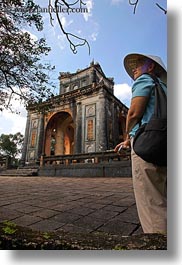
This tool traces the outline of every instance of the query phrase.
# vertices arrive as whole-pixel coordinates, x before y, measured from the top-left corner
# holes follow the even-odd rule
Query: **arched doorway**
[[[49,121],[46,128],[45,137],[45,144],[44,148],[46,156],[52,155],[56,155],[73,154],[74,150],[74,127],[73,120],[70,114],[66,112],[61,112],[54,114]]]

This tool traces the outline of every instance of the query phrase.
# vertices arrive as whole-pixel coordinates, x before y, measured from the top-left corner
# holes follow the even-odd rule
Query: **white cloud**
[[[90,39],[93,41],[96,41],[98,34],[98,32],[94,32],[90,35]]]
[[[71,20],[67,20],[66,16],[62,15],[64,16],[61,16],[61,21],[63,28],[65,28],[72,24],[73,22],[72,18]],[[57,23],[58,23],[58,22],[57,21]]]
[[[89,17],[93,16],[92,15],[93,4],[93,0],[86,0],[83,2],[87,5],[82,6],[82,8],[87,8],[88,12],[84,12],[83,15],[83,16],[86,22],[87,20],[88,22]]]
[[[114,86],[114,95],[123,103],[127,106],[129,107],[131,99],[132,94],[131,89],[131,87],[127,84],[117,84],[115,85]]]
[[[113,5],[117,5],[124,1],[125,0],[111,0],[111,4]]]
[[[58,34],[60,35],[57,35],[58,43],[57,44],[61,50],[64,50],[65,49],[67,44],[67,40],[65,36],[66,35],[61,34],[63,35]]]
[[[18,132],[21,132],[23,135],[25,132],[26,120],[26,116],[27,116],[25,107],[22,105],[21,105],[19,101],[13,99],[11,103],[12,103],[12,108],[18,112],[20,113],[18,114],[13,113],[9,110],[3,110],[3,112],[0,112],[0,134],[10,134],[10,133],[14,134]]]
[[[25,114],[14,114],[10,112],[6,111],[3,111],[2,115],[1,113],[0,116],[1,125],[0,128],[0,134],[10,134],[10,133],[14,134],[18,132],[21,132],[23,135],[25,132],[26,120],[26,116],[23,115]]]

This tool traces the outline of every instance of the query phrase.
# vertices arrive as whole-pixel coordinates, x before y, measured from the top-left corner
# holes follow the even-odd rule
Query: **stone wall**
[[[39,172],[39,176],[47,176],[68,177],[131,177],[131,161],[126,161],[114,162],[114,161],[110,163],[104,163],[94,164],[90,163],[84,164],[80,163],[80,164],[63,165],[59,165],[55,166],[51,165],[50,166],[46,165],[40,168]]]

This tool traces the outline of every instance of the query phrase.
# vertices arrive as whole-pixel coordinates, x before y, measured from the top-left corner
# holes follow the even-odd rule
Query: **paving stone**
[[[42,199],[38,198],[40,199],[32,199],[32,198],[28,200],[27,199],[22,202],[26,205],[35,206],[39,206],[40,203],[43,203]]]
[[[69,205],[68,203],[64,204],[62,203],[55,205],[51,207],[49,207],[50,209],[62,212],[68,211],[74,209],[80,205],[83,205],[82,201],[80,204],[80,202],[72,203],[70,201]]]
[[[103,208],[108,204],[102,203],[104,204],[100,204],[92,202],[90,203],[88,203],[84,205],[86,207],[92,209],[99,209]]]
[[[43,219],[41,219],[41,218],[29,215],[24,215],[15,219],[14,218],[14,222],[18,225],[23,226],[28,226],[37,222]]]
[[[41,208],[47,208],[45,209],[50,208],[57,205],[58,203],[56,200],[52,201],[42,201],[42,200],[33,205],[36,206],[37,206]]]
[[[0,222],[2,222],[6,220],[12,220],[21,216],[23,215],[21,213],[14,210],[9,210],[5,208],[3,209],[4,208],[0,208]]]
[[[119,214],[117,217],[117,219],[122,221],[123,222],[130,223],[139,224],[139,220],[137,211],[135,206],[131,206],[133,207],[130,207],[125,211],[124,212]]]
[[[22,213],[26,213],[26,214],[35,212],[39,210],[41,208],[32,206],[25,206],[23,205],[16,210]]]
[[[57,211],[50,210],[48,209],[43,209],[45,210],[40,210],[36,212],[33,213],[34,216],[37,216],[45,219],[48,218],[52,217],[60,213]]]
[[[31,225],[29,225],[29,229],[30,228],[34,230],[41,231],[52,231],[57,230],[57,229],[62,227],[63,225],[64,227],[64,222],[63,224],[52,220],[47,219],[49,220],[44,220]]]
[[[61,229],[68,232],[89,232],[98,231],[111,233],[116,235],[119,234],[125,235],[136,234],[142,232],[140,228],[134,197],[132,182],[131,178],[65,178],[43,177],[0,177],[0,221],[11,220],[19,225],[42,231],[53,231]]]
[[[134,198],[126,197],[128,198],[124,198],[117,201],[113,202],[113,205],[118,206],[127,206],[127,207],[131,206],[135,204],[135,199]]]
[[[6,200],[2,199],[0,202],[0,208],[2,206],[6,206],[10,204],[12,202],[10,202]]]
[[[80,207],[82,206],[78,207],[72,209],[66,212],[68,212],[75,213],[79,215],[84,216],[89,215],[89,214],[94,212],[96,210],[84,207]]]
[[[134,231],[132,235],[140,235],[144,233],[142,227],[141,226],[137,226],[139,227]]]
[[[67,213],[69,212],[62,212],[64,213],[60,213],[52,217],[51,220],[58,222],[65,223],[71,223],[81,218],[81,216],[73,213],[71,212]]]
[[[88,216],[85,216],[81,218],[73,223],[75,225],[79,227],[82,227],[87,229],[91,229],[93,231],[97,229],[99,227],[103,225],[103,221],[99,219],[94,218],[93,220],[93,218]]]
[[[128,207],[119,206],[111,205],[107,205],[103,208],[102,209],[107,211],[111,211],[115,212],[120,213],[124,212],[127,208]]]
[[[118,215],[118,213],[113,211],[108,211],[102,208],[102,209],[94,211],[94,212],[88,215],[88,217],[93,219],[97,218],[98,219],[103,220],[103,222],[107,220],[109,220]]]
[[[114,219],[108,222],[108,223],[97,229],[98,231],[105,232],[111,234],[116,234],[124,236],[131,235],[133,231],[137,228],[137,225],[122,222],[117,219]]]
[[[67,224],[63,226],[62,225],[61,229],[56,230],[57,232],[61,231],[75,233],[88,233],[92,232],[92,229],[87,228],[83,227],[76,226],[72,224]]]

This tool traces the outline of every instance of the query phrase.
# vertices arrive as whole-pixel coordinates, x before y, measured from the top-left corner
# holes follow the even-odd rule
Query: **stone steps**
[[[0,172],[0,176],[37,176],[38,174],[38,168],[20,168],[16,169],[9,169],[1,171]]]

